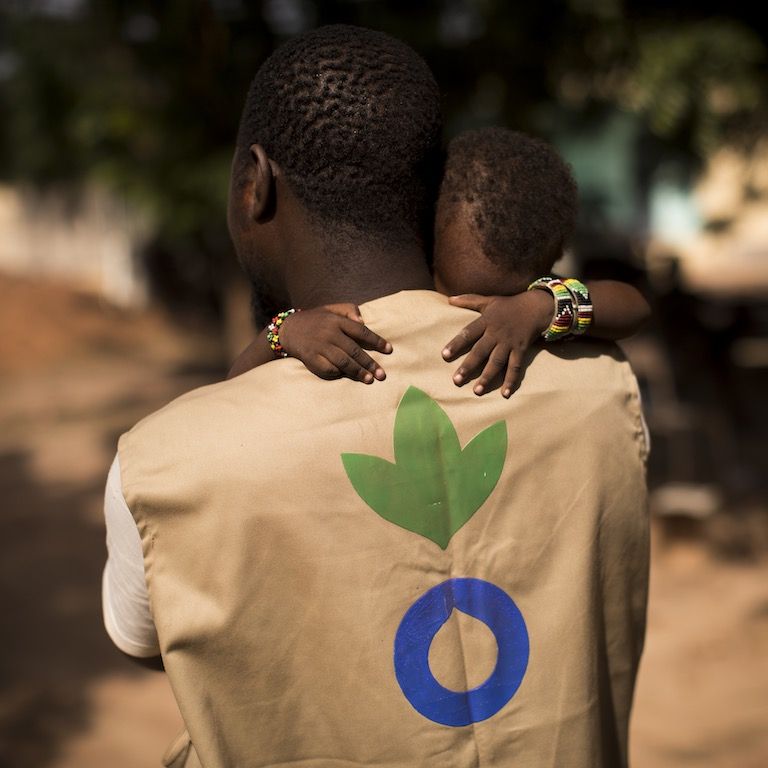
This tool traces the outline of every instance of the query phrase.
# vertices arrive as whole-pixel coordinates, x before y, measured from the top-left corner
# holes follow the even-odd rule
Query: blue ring
[[[489,582],[473,578],[453,578],[433,587],[411,606],[402,619],[395,638],[394,661],[396,678],[407,700],[423,716],[442,725],[458,727],[485,720],[496,714],[516,693],[526,672],[529,656],[529,637],[523,616],[514,602],[503,590]],[[478,687],[459,692],[446,689],[434,677],[429,667],[429,651],[433,638],[448,619],[454,608],[485,623],[494,634],[498,647],[496,666],[490,676]]]

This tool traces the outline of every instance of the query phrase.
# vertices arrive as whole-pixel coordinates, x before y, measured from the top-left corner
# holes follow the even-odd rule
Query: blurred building
[[[675,197],[663,188],[659,188],[648,259],[651,271],[670,256],[679,261],[682,282],[692,291],[717,296],[764,297],[768,284],[768,138],[763,138],[751,152],[730,148],[721,149],[708,159],[704,172],[691,188],[678,187]]]
[[[0,186],[0,271],[24,276],[60,279],[96,293],[108,301],[121,306],[144,306],[148,296],[147,275],[142,265],[141,252],[150,233],[149,222],[113,195],[98,187],[70,193],[33,191],[13,186]]]

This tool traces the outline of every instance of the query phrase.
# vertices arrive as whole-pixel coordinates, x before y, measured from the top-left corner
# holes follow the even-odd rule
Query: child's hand
[[[391,344],[364,325],[357,306],[353,304],[335,304],[295,313],[285,320],[280,329],[280,340],[284,349],[290,356],[298,359],[314,374],[325,379],[344,377],[370,384],[375,380],[383,380],[386,376],[384,369],[363,350],[367,349],[389,354],[392,350]]]
[[[466,327],[446,345],[442,352],[444,360],[451,361],[471,350],[453,377],[454,384],[461,386],[468,381],[477,378],[473,391],[476,395],[481,395],[498,387],[498,382],[503,375],[502,396],[508,399],[519,383],[523,354],[549,325],[552,318],[553,306],[552,298],[545,291],[533,290],[510,296],[495,296],[489,297],[472,294],[450,297],[450,304],[478,311],[482,314]]]

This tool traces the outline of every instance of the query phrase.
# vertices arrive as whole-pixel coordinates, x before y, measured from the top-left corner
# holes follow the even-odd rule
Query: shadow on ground
[[[104,557],[104,529],[92,520],[103,498],[102,480],[72,487],[43,485],[34,478],[28,453],[14,452],[0,455],[0,494],[5,512],[0,517],[0,599],[5,609],[0,676],[3,680],[2,715],[0,722],[0,764],[23,768],[39,768],[52,758],[60,741],[86,727],[88,716],[87,687],[89,680],[112,670],[132,671],[104,634],[101,620],[100,580]]]

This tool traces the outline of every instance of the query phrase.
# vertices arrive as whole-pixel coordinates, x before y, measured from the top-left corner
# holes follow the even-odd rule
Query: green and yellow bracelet
[[[586,285],[577,279],[573,278],[568,278],[562,281],[569,290],[576,302],[576,321],[571,331],[575,335],[583,335],[589,328],[592,322],[593,316],[593,306],[590,294]]]
[[[547,276],[538,279],[529,285],[528,290],[544,290],[550,292],[554,298],[555,305],[552,320],[549,326],[542,334],[543,338],[548,342],[565,338],[571,333],[575,322],[576,314],[573,295],[566,285],[558,278],[551,276]]]

